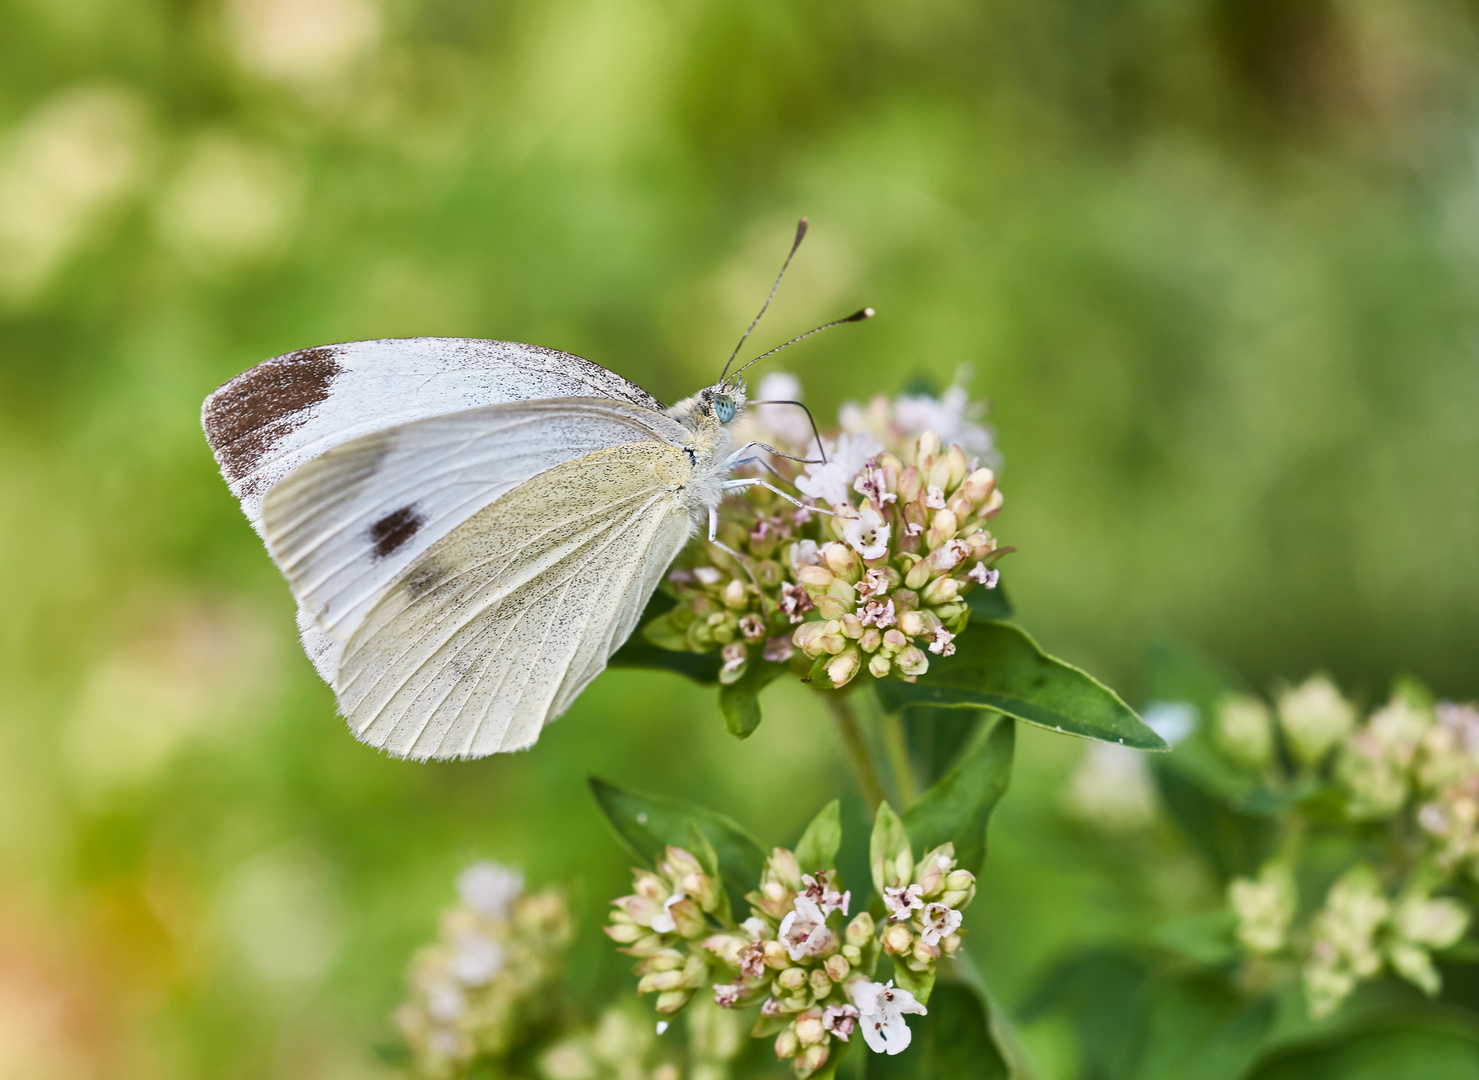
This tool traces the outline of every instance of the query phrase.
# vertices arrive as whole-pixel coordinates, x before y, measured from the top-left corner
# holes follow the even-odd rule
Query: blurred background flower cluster
[[[63,1080],[130,1075],[355,1080],[396,1074],[373,1048],[392,1039],[405,959],[434,936],[448,881],[475,858],[492,857],[567,887],[575,928],[566,980],[594,1014],[634,979],[597,929],[629,870],[581,788],[588,771],[718,807],[772,840],[794,835],[846,776],[825,717],[805,687],[782,681],[766,691],[767,724],[744,744],[726,734],[711,693],[654,672],[610,671],[526,754],[469,764],[407,765],[355,744],[296,644],[289,595],[216,474],[197,424],[201,398],[264,357],[324,342],[428,333],[531,341],[592,357],[672,402],[711,380],[767,288],[800,213],[814,228],[755,343],[759,348],[868,303],[880,316],[787,352],[819,412],[972,366],[971,395],[989,398],[1012,502],[1007,588],[1047,648],[1086,666],[1142,705],[1157,695],[1145,661],[1156,641],[1192,640],[1265,688],[1325,668],[1363,708],[1385,703],[1393,675],[1410,671],[1446,701],[1479,697],[1479,165],[1479,12],[1460,0],[1085,4],[1079,0],[776,4],[571,0],[11,0],[0,7],[0,1076]],[[967,949],[1018,1013],[1054,957],[1097,940],[1148,940],[1168,905],[1220,904],[1183,853],[1148,858],[1145,838],[1111,844],[1064,808],[1084,746],[1025,728],[973,915]],[[1078,1076],[1081,1052],[1063,1016],[1041,1012],[1022,1031],[1047,1076]],[[1133,789],[1115,813],[1156,813]],[[1099,769],[1139,768],[1095,749]]]

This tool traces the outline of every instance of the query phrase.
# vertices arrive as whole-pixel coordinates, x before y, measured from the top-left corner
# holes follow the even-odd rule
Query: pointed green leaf
[[[1076,667],[1048,655],[1020,628],[1000,621],[972,625],[960,638],[957,656],[931,659],[929,671],[914,684],[885,679],[876,684],[880,699],[889,711],[919,704],[959,707],[988,707],[1032,724],[1066,733],[1141,749],[1164,750],[1169,747],[1111,690]]]
[[[870,864],[875,891],[882,897],[885,887],[894,887],[912,878],[913,864],[909,837],[902,822],[889,804],[883,801],[878,808],[870,842]]]
[[[1008,1080],[1010,1070],[1005,1057],[992,1036],[989,1013],[984,1002],[972,989],[959,982],[947,982],[937,987],[929,1003],[927,1016],[910,1015],[906,1017],[912,1032],[911,1046],[897,1055],[867,1054],[867,1080],[946,1080]]]
[[[821,810],[809,825],[795,848],[795,854],[803,872],[811,872],[818,869],[830,870],[834,868],[836,856],[841,844],[842,834],[840,819],[840,800],[834,799]]]
[[[704,807],[679,800],[630,792],[597,777],[590,777],[589,783],[599,808],[623,845],[646,865],[651,865],[669,844],[682,847],[689,843],[691,823],[712,846],[720,874],[736,907],[742,908],[744,892],[756,888],[764,862],[764,854],[759,844],[741,827],[726,816]]]
[[[721,685],[719,696],[720,708],[730,733],[741,739],[749,737],[760,724],[762,716],[758,700],[759,691],[787,671],[787,665],[760,660],[750,662],[740,679],[730,685]]]
[[[953,841],[959,866],[978,874],[986,852],[986,832],[991,814],[1008,787],[1013,763],[1015,723],[1010,717],[1002,717],[981,730],[956,767],[927,791],[906,813],[903,822],[916,849],[928,850],[948,841]]]

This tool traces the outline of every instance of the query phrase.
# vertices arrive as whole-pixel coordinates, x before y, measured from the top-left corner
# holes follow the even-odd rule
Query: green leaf
[[[1169,747],[1111,690],[1076,667],[1043,653],[1034,640],[1018,627],[1002,622],[988,622],[973,626],[960,638],[960,651],[950,658],[932,658],[929,670],[914,684],[885,679],[876,684],[881,702],[888,711],[921,704],[957,707],[987,707],[1044,728],[1140,749],[1165,750]]]
[[[704,685],[716,683],[721,663],[718,653],[699,653],[669,651],[652,644],[638,634],[634,634],[608,661],[608,667],[669,671],[683,676]]]
[[[804,873],[819,869],[830,870],[834,868],[836,856],[842,842],[842,832],[840,820],[840,800],[834,799],[821,810],[807,827],[795,849],[795,855]]]
[[[730,733],[741,739],[749,737],[759,726],[762,716],[758,700],[759,691],[787,671],[787,665],[760,660],[750,662],[742,676],[734,683],[721,686],[719,694],[720,708]]]
[[[913,865],[909,836],[902,822],[889,804],[883,801],[878,807],[870,842],[870,864],[874,888],[881,897],[886,886],[893,887],[912,879]]]
[[[997,586],[992,589],[976,587],[966,594],[966,600],[970,610],[972,619],[988,621],[1006,619],[1014,615],[1014,610],[1003,584],[999,581]]]
[[[922,1004],[928,1003],[936,980],[936,974],[933,969],[922,972],[916,972],[903,963],[896,961],[893,970],[893,980],[895,985],[909,992]]]
[[[917,803],[906,812],[903,823],[916,849],[927,850],[953,840],[959,866],[978,874],[986,853],[986,831],[992,812],[1008,787],[1013,764],[1015,724],[1010,717],[1000,717],[995,723],[981,729],[958,765],[924,793]]]
[[[989,1014],[984,1002],[973,990],[957,981],[940,984],[932,996],[927,1016],[908,1015],[912,1038],[909,1048],[897,1055],[868,1054],[866,1070],[867,1080],[1005,1080],[1011,1074],[1006,1059],[991,1035]]]
[[[694,826],[712,846],[712,855],[717,858],[719,873],[729,891],[731,903],[742,909],[744,893],[756,887],[763,867],[764,854],[759,844],[742,828],[728,817],[701,806],[679,800],[630,792],[597,777],[589,777],[589,784],[597,803],[617,837],[628,850],[646,865],[654,863],[668,844],[683,847],[690,842],[690,825]]]
[[[1472,1031],[1396,1027],[1388,1030],[1352,1033],[1341,1039],[1280,1054],[1246,1074],[1252,1080],[1442,1080],[1479,1077],[1479,1046]]]
[[[1234,960],[1238,952],[1234,935],[1236,916],[1223,907],[1167,921],[1155,929],[1153,939],[1157,945],[1178,956],[1202,965],[1215,966]]]

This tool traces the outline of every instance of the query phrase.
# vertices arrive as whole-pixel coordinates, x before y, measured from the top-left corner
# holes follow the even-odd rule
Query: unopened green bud
[[[930,466],[927,478],[929,485],[945,490],[949,488],[951,472],[951,463],[947,455],[941,455],[939,450],[935,450],[932,454],[937,455]]]
[[[779,973],[775,980],[776,985],[789,992],[795,993],[807,984],[807,970],[800,967],[789,967]]]
[[[860,648],[867,653],[874,653],[882,643],[883,633],[877,626],[871,626],[866,628],[858,640]]]
[[[840,617],[843,635],[852,640],[856,641],[862,638],[865,629],[858,616],[850,611]]]
[[[718,907],[721,893],[716,882],[705,873],[697,872],[686,875],[681,884],[684,893],[697,902],[704,912],[713,912]]]
[[[666,883],[657,875],[649,871],[639,871],[634,874],[634,890],[637,895],[656,902],[660,904],[668,896],[670,891]]]
[[[765,880],[782,884],[787,889],[794,891],[799,890],[802,884],[802,870],[793,851],[782,847],[777,847],[772,849],[765,866]]]
[[[807,1048],[798,1056],[795,1067],[795,1073],[799,1080],[805,1080],[813,1075],[825,1065],[829,1057],[830,1049],[828,1042],[820,1042]]]
[[[723,590],[721,598],[724,604],[732,610],[737,611],[742,610],[748,606],[748,598],[746,586],[743,582],[736,578],[730,580]]]
[[[955,866],[953,843],[947,842],[925,853],[920,859],[916,867],[917,882],[921,885],[924,898],[931,899],[946,887],[945,880]]]
[[[848,923],[844,933],[847,944],[856,947],[860,947],[872,940],[875,932],[874,922],[870,914],[866,912],[861,912]]]
[[[843,953],[835,954],[827,959],[824,965],[824,970],[831,981],[840,984],[845,983],[851,973],[851,965],[845,954],[845,948]],[[818,994],[819,998],[826,995]]]
[[[1323,676],[1314,676],[1298,687],[1280,695],[1278,702],[1279,718],[1292,753],[1301,764],[1310,765],[1318,763],[1333,746],[1349,732],[1354,723],[1355,709],[1342,696],[1332,681]]]
[[[655,1009],[659,1014],[671,1015],[681,1011],[693,995],[693,990],[672,990],[660,994],[655,1005]]]
[[[779,970],[787,969],[791,963],[786,949],[779,941],[767,940],[762,947],[763,959],[766,966],[772,969]]]
[[[778,1035],[775,1044],[775,1052],[778,1059],[786,1060],[794,1057],[800,1048],[799,1038],[793,1028],[787,1028]]]
[[[831,992],[832,982],[824,968],[817,968],[812,970],[808,978],[809,987],[813,995],[819,999],[825,998]]]
[[[826,567],[814,564],[808,564],[797,568],[797,580],[814,599],[818,595],[825,593],[834,580],[834,576]]]
[[[680,988],[683,984],[683,972],[679,970],[664,970],[650,973],[641,977],[637,990],[639,995],[656,992],[662,992]]]
[[[685,898],[670,905],[668,911],[675,923],[677,933],[686,938],[694,938],[706,935],[708,926],[699,907],[693,900]]]
[[[913,565],[905,575],[903,583],[906,588],[913,590],[921,589],[929,582],[932,571],[926,560],[920,560]]]
[[[813,598],[816,609],[820,615],[829,620],[839,620],[845,615],[851,613],[855,607],[855,602],[826,593],[822,593]]]
[[[647,932],[643,927],[629,921],[624,921],[603,927],[604,932],[614,941],[620,944],[629,944],[635,942]]]
[[[809,658],[816,659],[825,651],[820,640],[826,632],[826,624],[818,621],[811,621],[800,624],[792,634],[792,644],[800,650]]]
[[[1248,768],[1261,769],[1271,760],[1273,749],[1273,732],[1271,719],[1267,708],[1256,698],[1241,696],[1227,698],[1221,703],[1216,717],[1215,738],[1220,749],[1232,760]]]
[[[886,655],[876,654],[869,659],[868,668],[870,674],[877,678],[883,678],[890,674],[892,663]]]
[[[861,963],[862,952],[860,946],[851,944],[846,944],[841,949],[839,955],[847,960],[850,965],[856,966]]]
[[[960,583],[952,577],[945,576],[936,579],[927,585],[921,595],[924,602],[933,606],[953,602],[959,594],[961,589]]]
[[[908,465],[900,471],[898,481],[898,498],[900,503],[907,505],[915,502],[922,490],[922,484],[917,467],[913,465]]]
[[[903,674],[910,676],[917,676],[927,672],[929,664],[928,659],[922,650],[915,646],[910,646],[900,652],[895,661],[898,668]]]
[[[974,875],[964,870],[954,870],[945,878],[943,891],[939,901],[946,906],[958,910],[965,908],[974,898],[976,891],[976,881]]]
[[[939,958],[941,951],[938,946],[930,946],[920,939],[915,941],[911,953],[909,964],[914,970],[927,970]]]

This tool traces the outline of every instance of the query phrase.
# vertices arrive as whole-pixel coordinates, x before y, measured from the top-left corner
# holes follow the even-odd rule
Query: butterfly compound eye
[[[728,395],[721,394],[715,397],[712,404],[714,415],[720,422],[727,424],[735,417],[736,407],[733,398]]]

